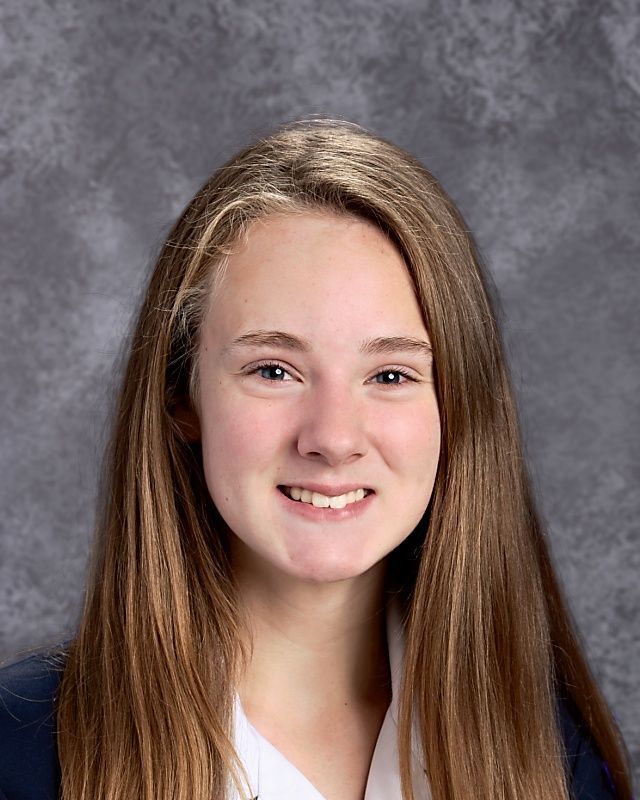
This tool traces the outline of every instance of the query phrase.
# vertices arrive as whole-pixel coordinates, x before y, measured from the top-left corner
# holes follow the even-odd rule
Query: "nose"
[[[367,443],[362,410],[353,393],[348,387],[335,385],[317,387],[307,400],[299,430],[297,445],[298,451],[303,457],[326,462],[330,467],[354,461],[366,454]]]

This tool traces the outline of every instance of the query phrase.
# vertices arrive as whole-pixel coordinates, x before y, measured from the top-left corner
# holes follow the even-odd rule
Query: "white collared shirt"
[[[323,796],[299,770],[278,750],[256,730],[244,713],[239,697],[236,696],[234,714],[235,748],[245,767],[250,782],[251,794],[246,798],[240,797],[232,790],[231,797],[236,800],[326,800]],[[394,603],[389,606],[387,614],[387,633],[392,689],[392,700],[383,722],[372,757],[365,794],[365,800],[402,800],[397,741],[397,728],[399,693],[404,651],[404,642],[399,607]],[[413,783],[416,800],[431,800],[421,763],[421,754],[414,744],[413,761]],[[414,727],[414,743],[416,738]]]

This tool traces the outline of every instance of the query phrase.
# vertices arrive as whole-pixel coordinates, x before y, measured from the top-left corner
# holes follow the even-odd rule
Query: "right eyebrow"
[[[311,352],[312,348],[311,343],[307,340],[281,331],[271,330],[273,331],[258,330],[248,332],[236,338],[222,350],[224,355],[234,350],[252,347],[266,346],[277,347],[305,353]]]

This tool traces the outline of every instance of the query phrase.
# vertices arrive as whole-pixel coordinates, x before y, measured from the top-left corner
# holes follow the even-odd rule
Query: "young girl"
[[[550,561],[523,462],[515,406],[484,276],[474,244],[459,213],[433,176],[407,153],[352,124],[319,121],[291,124],[236,155],[203,186],[178,220],[161,251],[135,329],[107,460],[96,551],[78,636],[54,653],[34,655],[0,672],[0,787],[8,799],[63,796],[66,800],[168,800],[219,799],[302,800],[555,800],[632,797],[623,744],[576,640]]]

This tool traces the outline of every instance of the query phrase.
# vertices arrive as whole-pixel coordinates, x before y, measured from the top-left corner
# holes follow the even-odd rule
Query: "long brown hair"
[[[405,611],[406,652],[400,709],[399,732],[403,798],[415,800],[410,783],[412,725],[418,725],[432,800],[500,799],[555,800],[568,797],[556,708],[559,691],[572,699],[612,771],[620,798],[632,797],[620,736],[582,655],[551,564],[522,455],[516,410],[484,272],[465,222],[436,179],[406,152],[354,125],[318,119],[290,124],[240,152],[210,178],[186,208],[161,249],[134,330],[105,467],[92,572],[78,633],[69,650],[58,702],[58,744],[64,800],[187,800],[226,797],[231,780],[240,792],[245,777],[230,732],[235,677],[247,657],[241,646],[240,610],[221,519],[208,494],[202,473],[201,452],[181,423],[181,408],[198,406],[197,354],[201,321],[230,254],[253,220],[273,213],[315,209],[354,214],[381,227],[403,254],[432,341],[442,432],[440,462],[430,505],[421,524],[393,555],[393,575],[399,580]]]

